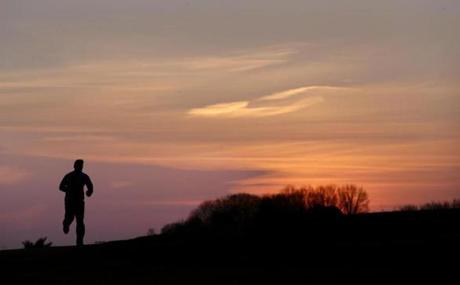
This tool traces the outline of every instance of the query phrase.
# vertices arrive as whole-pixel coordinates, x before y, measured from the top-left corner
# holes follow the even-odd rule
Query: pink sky
[[[236,192],[266,193],[276,191],[288,184],[306,185],[355,183],[369,190],[372,210],[391,209],[401,204],[460,198],[460,85],[460,40],[453,27],[460,26],[459,1],[352,1],[277,1],[271,0],[237,1],[177,1],[118,0],[44,1],[2,0],[0,4],[0,166],[0,247],[19,247],[22,240],[47,236],[56,244],[72,244],[74,236],[64,236],[60,229],[63,211],[62,194],[56,189],[61,177],[71,169],[74,158],[87,160],[86,170],[95,182],[95,194],[87,203],[88,241],[120,239],[143,235],[150,226],[160,230],[162,225],[186,217],[189,211],[201,201]]]

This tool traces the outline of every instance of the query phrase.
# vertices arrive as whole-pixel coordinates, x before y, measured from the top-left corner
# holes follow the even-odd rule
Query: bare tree
[[[297,188],[294,186],[286,186],[280,193],[267,195],[269,196],[273,199],[278,199],[278,201],[285,200],[283,201],[287,204],[284,206],[291,206],[301,208],[305,208],[306,205],[307,207],[309,194],[313,192],[313,187],[312,189],[309,185],[308,187]]]
[[[361,187],[358,187],[354,185],[343,185],[338,190],[338,196],[339,202],[338,202],[340,210],[345,214],[354,214],[368,212],[369,210],[369,200],[367,192]]]
[[[337,206],[338,201],[338,197],[337,186],[333,185],[327,185],[325,186],[319,186],[314,189],[310,187],[306,189],[308,189],[306,197],[306,204],[308,208],[313,208],[318,206],[327,207],[333,206]]]

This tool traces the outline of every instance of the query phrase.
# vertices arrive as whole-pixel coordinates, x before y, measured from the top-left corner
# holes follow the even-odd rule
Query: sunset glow
[[[460,198],[460,41],[455,27],[460,26],[460,1],[332,1],[258,1],[150,1],[144,0],[56,1],[0,0],[0,223],[0,247],[16,247],[22,239],[45,233],[57,244],[68,244],[71,239],[60,235],[63,197],[57,187],[62,175],[71,170],[74,158],[83,158],[95,185],[94,199],[88,202],[88,241],[127,238],[144,234],[147,229],[183,218],[201,201],[236,192],[273,193],[287,185],[357,184],[368,190],[372,210],[390,209],[402,204]],[[109,218],[126,221],[125,227],[110,227]]]

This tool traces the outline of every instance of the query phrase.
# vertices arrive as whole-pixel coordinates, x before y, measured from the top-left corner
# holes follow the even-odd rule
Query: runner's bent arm
[[[93,184],[89,176],[87,174],[86,178],[86,182],[85,182],[87,189],[87,195],[88,197],[92,195],[94,187],[93,188]]]
[[[59,190],[64,192],[68,192],[67,191],[69,185],[68,180],[68,175],[65,175],[61,182],[59,186]]]

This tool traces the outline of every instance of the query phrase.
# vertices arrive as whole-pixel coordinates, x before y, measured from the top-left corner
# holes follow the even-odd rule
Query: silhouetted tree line
[[[429,210],[433,210],[454,209],[459,209],[460,207],[460,199],[455,199],[450,202],[448,201],[440,202],[436,202],[434,201],[420,205],[416,205],[410,204],[399,207],[399,209],[397,210],[404,211],[410,211]]]
[[[325,225],[338,219],[343,215],[350,215],[368,212],[369,208],[369,199],[367,193],[363,188],[351,185],[336,186],[332,185],[313,187],[309,186],[297,188],[293,186],[288,186],[279,193],[260,196],[244,193],[229,195],[225,197],[210,201],[206,201],[193,210],[186,220],[166,225],[162,229],[162,234],[184,233],[200,231],[236,235],[254,232],[263,232],[268,230],[293,229],[297,227],[313,227],[321,224]]]

